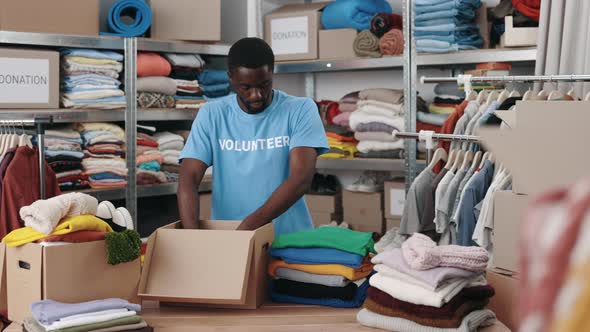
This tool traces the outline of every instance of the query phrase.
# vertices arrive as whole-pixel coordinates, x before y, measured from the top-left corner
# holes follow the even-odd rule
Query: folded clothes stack
[[[56,128],[45,131],[45,146],[46,150],[45,155],[46,160],[55,173],[57,178],[60,189],[62,191],[80,190],[89,188],[89,184],[87,180],[87,176],[83,173],[82,162],[84,155],[82,148],[83,141],[79,132],[73,130],[71,125],[66,127]]]
[[[69,108],[116,109],[123,108],[127,105],[124,92],[120,87],[121,83],[118,79],[123,67],[122,61],[124,56],[115,52],[109,51],[86,49],[61,49],[62,63],[61,101],[64,107]]]
[[[204,69],[199,75],[198,79],[205,97],[210,98],[217,98],[222,97],[227,95],[231,93],[231,88],[229,78],[226,71],[222,70],[216,70]]]
[[[92,188],[111,188],[122,187],[127,184],[127,169],[125,159],[124,145],[125,141],[125,133],[123,129],[117,125],[109,123],[77,123],[74,128],[81,134],[84,141],[84,149],[85,157],[82,163],[84,172],[88,177],[89,183]]]
[[[322,158],[333,159],[350,158],[354,157],[357,151],[356,146],[358,142],[355,140],[354,133],[347,129],[342,127],[333,125],[325,126],[327,138],[330,148],[329,152],[322,155],[319,157]]]
[[[171,66],[165,58],[158,54],[154,53],[139,53],[137,57],[138,77],[136,85],[137,89],[137,102],[139,108],[175,108],[175,102],[174,97],[176,94],[176,84],[173,79],[169,78],[171,70]]]
[[[178,182],[179,178],[180,170],[180,165],[178,162],[179,152],[178,147],[180,147],[179,140],[177,136],[172,136],[174,142],[166,144],[164,141],[163,153],[166,154],[165,161],[162,167],[162,170],[165,174],[167,178],[168,182]],[[172,133],[182,138],[183,146],[190,134],[190,131],[186,130],[177,130]]]
[[[166,175],[161,170],[161,166],[164,160],[163,156],[159,150],[157,141],[154,135],[156,132],[156,128],[148,126],[138,125],[138,133],[136,153],[137,177],[137,185],[148,185],[166,183],[167,181]]]
[[[392,248],[384,251],[372,258],[377,273],[370,278],[370,286],[364,308],[358,313],[357,319],[361,325],[393,331],[476,331],[482,327],[495,323],[495,314],[485,308],[494,294],[494,289],[488,285],[484,275],[488,260],[487,252],[483,248],[452,246],[438,246],[427,236],[416,233],[402,244],[402,248]]]
[[[120,331],[151,332],[153,330],[138,313],[141,311],[141,306],[137,304],[133,304],[121,299],[111,298],[112,299],[98,300],[80,303],[62,303],[50,300],[39,301],[31,304],[32,317],[26,318],[23,322],[23,329],[27,332],[73,331]]]
[[[484,43],[480,33],[480,29],[476,21],[476,11],[481,5],[480,0],[459,0],[455,1],[441,0],[416,0],[414,4],[415,16],[415,35],[417,52],[440,53],[444,53],[462,50],[470,50],[482,48]]]
[[[203,92],[198,79],[198,75],[205,64],[204,60],[199,55],[193,54],[177,54],[169,53],[164,55],[173,67],[172,77],[176,85],[177,91],[175,96],[176,108],[181,109],[199,109],[205,101],[203,97]]]
[[[183,136],[169,132],[159,132],[154,135],[154,137],[157,141],[159,150],[163,157],[164,172],[178,174],[180,173],[180,165],[179,160],[180,154],[184,146],[184,140]]]
[[[367,278],[372,272],[373,265],[369,261],[369,253],[375,253],[372,233],[365,233],[337,227],[322,227],[309,231],[297,232],[279,236],[273,242],[270,253],[273,258],[268,268],[269,275],[273,278],[270,294],[273,301],[278,302],[353,308],[361,306],[365,298],[369,286]]]
[[[368,89],[360,92],[357,104],[357,110],[350,115],[350,127],[355,133],[355,138],[360,142],[357,146],[359,157],[371,158],[375,157],[384,158],[399,158],[404,148],[404,141],[393,136],[393,132],[404,131],[405,126],[403,100],[403,91],[399,90],[385,89]]]

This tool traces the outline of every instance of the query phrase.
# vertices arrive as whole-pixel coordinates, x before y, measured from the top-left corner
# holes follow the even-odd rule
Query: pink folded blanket
[[[488,254],[485,249],[478,247],[470,247],[451,245],[439,246],[426,235],[418,233],[414,233],[411,237],[402,244],[402,249],[403,255],[408,264],[414,269],[419,270],[426,270],[438,267],[454,267],[476,272],[481,272],[485,271],[488,261]]]
[[[404,46],[403,32],[397,29],[393,29],[383,35],[380,40],[379,44],[380,50],[383,55],[398,55],[403,54]]]
[[[153,161],[157,161],[158,163],[163,164],[164,160],[163,156],[160,154],[144,154],[136,157],[136,164],[138,165],[149,162]]]

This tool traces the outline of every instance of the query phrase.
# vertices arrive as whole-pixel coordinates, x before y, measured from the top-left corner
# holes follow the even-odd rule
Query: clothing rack
[[[421,76],[421,83],[436,83],[451,82],[464,83],[464,81],[477,82],[551,82],[585,82],[590,81],[590,75],[583,74],[585,75],[529,75],[507,76],[482,76],[460,75],[456,77],[429,77]]]
[[[53,120],[52,116],[47,117],[41,117],[32,119],[16,120],[0,120],[0,127],[35,127],[36,134],[37,138],[37,142],[39,153],[39,158],[38,160],[40,183],[39,187],[40,199],[46,199],[45,174],[45,150],[44,148],[45,130],[48,125],[52,124]]]
[[[427,146],[427,164],[429,164],[432,157],[432,153],[434,146],[433,140],[448,141],[458,141],[478,143],[480,140],[479,136],[471,135],[438,134],[431,131],[427,131],[423,130],[417,133],[415,132],[395,132],[394,135],[395,137],[405,139],[417,139],[421,141],[425,141]]]

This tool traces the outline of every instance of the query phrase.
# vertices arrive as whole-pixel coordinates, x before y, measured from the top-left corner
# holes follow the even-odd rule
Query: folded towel
[[[171,72],[171,66],[169,62],[157,53],[150,53],[142,52],[137,55],[137,77],[156,76],[169,76]]]
[[[164,160],[162,154],[158,153],[159,154],[146,154],[138,156],[137,156],[136,160],[136,164],[138,165],[149,162],[154,161],[159,162],[157,163],[162,164]]]
[[[83,109],[96,109],[107,110],[122,109],[126,107],[126,97],[114,97],[112,98],[107,98],[91,100],[76,100],[72,101],[67,98],[61,98],[61,102],[64,108]]]
[[[385,34],[393,29],[403,30],[403,20],[401,15],[396,14],[382,13],[377,13],[372,19],[370,25],[370,29],[373,34],[380,38]]]
[[[126,312],[107,313],[100,315],[85,316],[83,317],[57,321],[51,324],[47,325],[41,324],[47,332],[54,331],[62,331],[66,329],[86,325],[106,322],[121,318],[136,316],[138,314],[134,311],[124,311]]]
[[[201,68],[205,65],[205,61],[197,54],[185,54],[169,53],[165,53],[164,56],[170,63],[173,66],[178,66],[190,68]]]
[[[139,92],[137,95],[138,108],[175,108],[175,100],[173,96],[163,94],[159,93],[149,92]]]
[[[361,132],[358,131],[354,133],[354,138],[359,141],[372,141],[391,142],[395,142],[399,140],[399,139],[394,137],[392,134],[383,132]]]
[[[372,151],[384,151],[402,149],[404,148],[404,141],[400,140],[393,142],[371,141],[364,140],[359,142],[357,146],[358,151],[362,153],[366,153]]]
[[[86,123],[76,123],[74,127],[75,130],[82,133],[93,131],[106,131],[110,132],[114,134],[121,139],[125,139],[125,133],[123,129],[119,126],[115,124],[103,122],[90,122]]]
[[[390,317],[371,312],[367,309],[362,309],[357,315],[357,319],[360,324],[370,327],[391,331],[412,331],[435,332],[451,332],[455,331],[460,332],[470,332],[477,331],[481,328],[494,324],[496,320],[495,314],[489,310],[482,310],[474,311],[467,315],[463,320],[460,327],[456,329],[437,328],[435,327],[424,326],[402,318]]]
[[[322,11],[321,22],[324,29],[332,29],[353,28],[360,31],[361,30],[369,29],[371,21],[374,15],[378,13],[392,13],[392,7],[386,0],[338,0],[329,3]]]
[[[121,62],[115,60],[109,59],[99,59],[91,58],[76,56],[66,56],[61,59],[84,65],[119,65],[120,63]]]
[[[489,257],[487,252],[484,248],[476,247],[470,247],[451,245],[439,246],[427,236],[419,233],[416,233],[402,244],[402,252],[406,261],[413,269],[420,270],[425,270],[441,266],[451,267],[455,267],[475,272],[482,272],[486,269]]]
[[[161,146],[166,144],[168,143],[177,142],[184,143],[184,140],[182,136],[169,132],[159,132],[155,134],[154,133],[154,137],[160,146],[160,150],[168,150],[163,148]],[[175,149],[178,150],[182,149],[182,147],[179,149]]]
[[[392,29],[381,37],[379,44],[380,53],[384,55],[398,55],[403,54],[404,50],[404,38],[402,30],[396,29]]]
[[[103,90],[93,90],[89,91],[69,92],[63,93],[63,96],[69,100],[75,101],[76,100],[90,100],[106,98],[125,96],[124,91],[117,89],[107,89]]]
[[[405,125],[405,121],[404,117],[400,116],[386,116],[370,114],[360,111],[356,111],[351,113],[350,118],[350,126],[352,130],[357,131],[358,127],[362,124],[366,124],[374,122],[385,124],[395,128],[398,131],[404,131]]]
[[[139,77],[137,80],[137,92],[150,92],[173,96],[176,94],[177,88],[176,84],[173,79],[168,77],[158,76],[152,76],[148,77]]]
[[[98,59],[108,59],[118,61],[124,61],[124,56],[120,53],[106,50],[88,49],[67,48],[63,48],[59,50],[61,55],[66,56],[73,56],[89,58]]]
[[[357,36],[354,41],[353,46],[354,51],[357,56],[366,57],[381,57],[381,53],[379,51],[379,38],[372,34],[370,30],[362,30]]]
[[[155,172],[159,172],[161,169],[161,163],[160,163],[157,161],[148,161],[150,162],[145,162],[138,165],[138,167],[142,169],[151,171]]]
[[[101,64],[100,60],[96,60],[94,65],[92,60],[83,61],[86,63],[76,62],[81,58],[76,58],[73,60],[66,57],[62,63],[64,67],[63,68],[67,70],[78,71],[83,71],[79,68],[89,69],[102,70],[107,70],[114,71],[118,73],[122,72],[123,68],[123,63],[116,61],[109,63]]]
[[[177,87],[199,87],[199,81],[197,80],[190,80],[174,79],[175,83],[176,83]]]

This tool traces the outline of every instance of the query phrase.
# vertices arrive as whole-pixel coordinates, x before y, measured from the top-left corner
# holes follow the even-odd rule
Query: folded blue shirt
[[[100,173],[92,175],[88,178],[92,181],[110,180],[123,181],[127,178],[113,173],[107,172],[103,172],[105,173]]]
[[[358,289],[353,300],[347,301],[339,299],[315,299],[291,296],[274,291],[272,286],[270,292],[270,297],[273,302],[290,303],[310,305],[317,305],[341,308],[357,308],[363,305],[366,298],[369,285],[369,277]]]
[[[59,50],[62,56],[76,56],[89,58],[96,59],[103,59],[119,61],[123,61],[124,58],[122,54],[116,52],[105,50],[87,49],[67,48],[63,48]]]
[[[458,26],[473,23],[473,19],[472,18],[450,17],[439,17],[437,18],[421,20],[416,20],[415,22],[415,26],[421,26],[419,27],[428,26],[433,26],[447,24],[454,24]]]
[[[106,82],[121,83],[120,81],[114,78],[98,74],[94,74],[90,73],[91,74],[71,75],[64,75],[63,80],[64,83],[72,83],[86,81],[90,81],[95,82],[99,81],[102,82]]]
[[[224,83],[229,83],[229,78],[227,72],[223,70],[217,70],[205,69],[199,74],[198,81],[201,86],[221,84]]]
[[[111,97],[98,99],[80,100],[68,100],[74,104],[94,104],[114,102],[126,102],[126,97],[124,96],[120,96],[116,97]]]
[[[364,257],[360,255],[346,252],[331,248],[286,248],[282,249],[270,249],[270,255],[274,257],[279,258],[290,264],[338,264],[348,266],[354,268],[359,268],[361,265]]]

